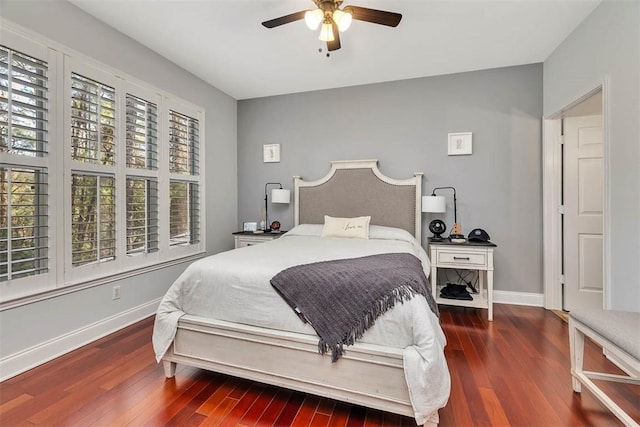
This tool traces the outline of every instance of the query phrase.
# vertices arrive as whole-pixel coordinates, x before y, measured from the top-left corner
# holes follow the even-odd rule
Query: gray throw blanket
[[[271,284],[302,319],[313,327],[320,338],[318,348],[321,354],[331,351],[333,363],[344,353],[343,346],[352,344],[363,335],[379,316],[394,306],[397,302],[401,303],[412,298],[416,293],[425,296],[432,311],[438,316],[437,306],[431,294],[430,287],[419,259],[409,253],[391,253],[350,259],[321,262],[295,266],[282,271],[271,279]]]

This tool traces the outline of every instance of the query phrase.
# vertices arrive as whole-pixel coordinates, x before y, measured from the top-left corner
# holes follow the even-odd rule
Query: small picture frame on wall
[[[472,155],[472,132],[461,132],[459,133],[448,133],[448,155]]]
[[[257,230],[257,222],[243,222],[243,231],[248,232],[253,232]]]
[[[263,144],[263,162],[266,163],[276,162],[280,162],[280,144]]]

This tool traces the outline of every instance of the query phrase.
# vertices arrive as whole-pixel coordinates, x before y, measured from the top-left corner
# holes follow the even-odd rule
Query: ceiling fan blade
[[[328,41],[327,43],[327,47],[328,51],[334,51],[340,49],[341,47],[339,32],[337,24],[332,20],[331,19],[332,25],[332,29],[334,37],[334,41]]]
[[[345,12],[351,13],[353,19],[387,26],[396,27],[400,22],[402,18],[402,14],[355,6],[348,6],[344,8]]]
[[[299,20],[304,19],[306,11],[302,11],[286,15],[281,17],[266,21],[262,22],[262,25],[267,28],[272,28],[289,23]]]

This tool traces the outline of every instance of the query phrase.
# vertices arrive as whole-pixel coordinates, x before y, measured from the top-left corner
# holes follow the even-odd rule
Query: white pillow
[[[365,239],[369,239],[369,225],[371,218],[370,216],[366,216],[351,218],[336,218],[325,215],[325,221],[321,236],[322,237],[360,238]]]
[[[300,224],[294,227],[286,233],[283,237],[288,236],[321,236],[323,228],[323,224]]]
[[[416,242],[415,238],[412,234],[405,230],[393,227],[382,226],[376,225],[370,225],[369,230],[369,239],[392,240],[396,240],[403,241],[411,243]]]

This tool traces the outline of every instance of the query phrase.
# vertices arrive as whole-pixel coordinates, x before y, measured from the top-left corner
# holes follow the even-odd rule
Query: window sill
[[[169,267],[179,264],[191,262],[202,258],[206,255],[205,251],[192,255],[174,259],[156,264],[107,276],[62,287],[24,296],[13,298],[9,300],[0,302],[0,312],[11,309],[68,294],[82,290],[106,284]]]

